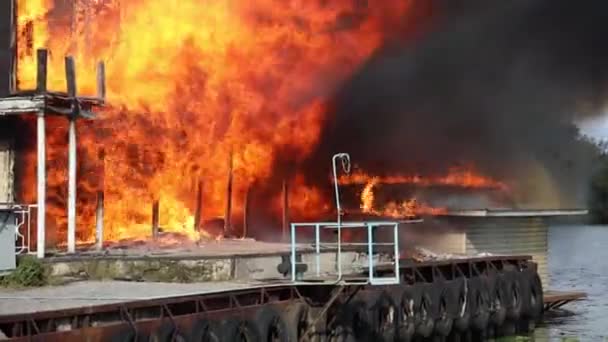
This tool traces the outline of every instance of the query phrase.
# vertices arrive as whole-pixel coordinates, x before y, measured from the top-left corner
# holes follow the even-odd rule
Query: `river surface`
[[[550,283],[548,287],[555,290],[574,290],[583,291],[588,294],[588,300],[568,304],[563,307],[568,313],[546,318],[545,323],[537,328],[533,336],[529,338],[518,338],[517,341],[565,341],[569,342],[580,341],[608,341],[608,226],[554,226],[549,229],[549,263]]]

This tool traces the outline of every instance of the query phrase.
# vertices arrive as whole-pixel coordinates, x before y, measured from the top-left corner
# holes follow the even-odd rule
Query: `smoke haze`
[[[574,119],[596,115],[604,107],[608,82],[608,45],[604,44],[608,31],[608,1],[531,0],[518,0],[481,5],[479,1],[457,1],[445,6],[435,23],[434,30],[415,42],[404,43],[395,36],[346,82],[335,96],[314,162],[326,163],[332,153],[348,151],[359,166],[371,172],[441,174],[453,166],[473,164],[480,172],[514,183],[523,202],[556,206],[572,206],[582,204],[595,155],[588,143],[580,140]],[[546,188],[557,184],[563,196],[558,201],[554,193],[546,194]]]

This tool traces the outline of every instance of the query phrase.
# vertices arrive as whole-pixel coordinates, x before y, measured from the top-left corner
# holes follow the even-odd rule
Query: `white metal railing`
[[[38,205],[33,205],[21,205],[19,209],[14,211],[16,215],[15,237],[16,247],[16,254],[30,253],[31,239],[32,233],[31,229],[32,225],[31,223],[32,213],[33,209],[37,209]],[[22,231],[25,229],[25,232]]]
[[[297,255],[298,236],[297,231],[303,228],[314,228],[314,245],[315,265],[314,272],[317,277],[321,277],[321,229],[333,229],[339,232],[343,229],[366,229],[366,243],[349,242],[348,245],[355,246],[367,246],[365,251],[368,255],[367,268],[367,278],[366,283],[373,285],[399,284],[399,239],[398,230],[399,222],[393,221],[370,221],[368,222],[327,222],[291,223],[291,279],[294,283],[299,280],[297,276],[297,263],[296,259]],[[391,257],[393,269],[392,272],[393,276],[385,277],[380,277],[376,276],[375,263],[374,259],[375,249],[378,246],[393,247]],[[344,279],[342,252],[343,245],[340,234],[336,244],[322,244],[326,247],[335,247],[336,251],[336,282],[349,282]],[[392,242],[378,242],[374,241],[375,230],[381,228],[392,228]]]
[[[0,209],[11,212],[14,216],[14,221],[10,222],[12,226],[14,223],[15,235],[15,254],[19,255],[22,254],[27,254],[31,252],[31,243],[32,233],[31,228],[32,212],[37,209],[37,205],[29,204],[0,203]],[[7,222],[0,222],[0,224],[9,224],[8,220]],[[7,221],[10,217],[8,215]]]

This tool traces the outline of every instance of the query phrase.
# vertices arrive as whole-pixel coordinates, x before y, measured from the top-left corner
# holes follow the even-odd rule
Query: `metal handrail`
[[[368,284],[379,285],[398,284],[400,276],[399,273],[399,241],[398,230],[399,222],[389,221],[371,221],[369,222],[343,222],[345,223],[331,222],[295,223],[291,223],[291,281],[297,282],[296,261],[297,229],[314,227],[314,231],[315,239],[314,243],[315,253],[315,273],[318,278],[320,275],[320,254],[321,250],[320,231],[322,227],[329,227],[339,230],[343,228],[349,229],[362,228],[367,229],[367,243],[348,243],[351,245],[363,245],[367,246],[368,260]],[[392,246],[394,250],[394,277],[375,277],[373,255],[375,246]],[[374,241],[373,234],[374,229],[389,226],[393,228],[393,242],[388,243],[384,242],[379,243]],[[337,259],[338,265],[336,265],[338,272],[336,282],[343,282],[342,265],[341,266],[342,257],[341,240],[337,244],[337,251],[338,255]]]

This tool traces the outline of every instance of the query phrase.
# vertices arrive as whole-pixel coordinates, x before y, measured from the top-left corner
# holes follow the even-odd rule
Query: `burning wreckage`
[[[506,82],[499,90],[475,83],[488,71],[464,50],[453,51],[455,64],[470,76],[468,88],[453,79],[431,88],[427,82],[441,73],[459,75],[436,58],[447,45],[480,43],[479,33],[466,31],[440,0],[417,5],[410,1],[316,3],[280,6],[271,0],[229,5],[227,1],[215,0],[203,5],[193,0],[168,8],[163,0],[40,1],[12,0],[0,5],[11,18],[0,18],[11,63],[2,66],[10,76],[0,103],[0,168],[4,223],[0,236],[3,253],[0,271],[12,271],[16,258],[35,253],[50,276],[67,283],[61,286],[0,292],[0,336],[15,340],[38,338],[46,340],[223,340],[402,340],[437,337],[451,340],[467,335],[481,338],[529,332],[545,311],[581,298],[584,294],[547,291],[547,217],[585,215],[585,210],[545,209],[577,205],[577,195],[564,201],[547,179],[575,178],[587,171],[571,168],[565,173],[543,154],[549,148],[562,149],[561,141],[550,147],[532,138],[538,125],[558,135],[565,131],[542,114],[552,112],[562,122],[586,83],[565,71],[561,80],[545,75],[563,62],[532,50],[547,69],[524,65],[496,76]],[[523,28],[543,4],[505,6],[509,17],[524,15]],[[465,89],[495,99],[492,108],[471,99]],[[507,33],[492,24],[484,32],[493,38]],[[548,25],[567,11],[543,12]],[[426,33],[430,26],[454,27],[447,33]],[[333,155],[336,150],[350,150],[358,164],[351,167],[349,154]],[[524,200],[543,204],[544,209],[524,209]],[[395,94],[403,84],[414,86],[411,94]],[[426,102],[437,97],[445,98],[450,107]],[[541,89],[530,103],[527,86]],[[333,173],[328,181],[326,163],[332,157]],[[564,97],[562,83],[577,91]],[[484,12],[481,24],[488,25],[493,15]],[[552,100],[559,94],[562,100],[557,111]],[[403,146],[423,146],[405,154]],[[513,134],[517,141],[506,143],[505,134]],[[570,48],[548,40],[557,50]],[[578,185],[566,182],[569,194]],[[450,92],[461,89],[458,102]],[[563,10],[565,0],[551,4]],[[576,66],[593,63],[581,58]],[[159,21],[153,26],[141,16]],[[523,127],[517,114],[528,118]]]

